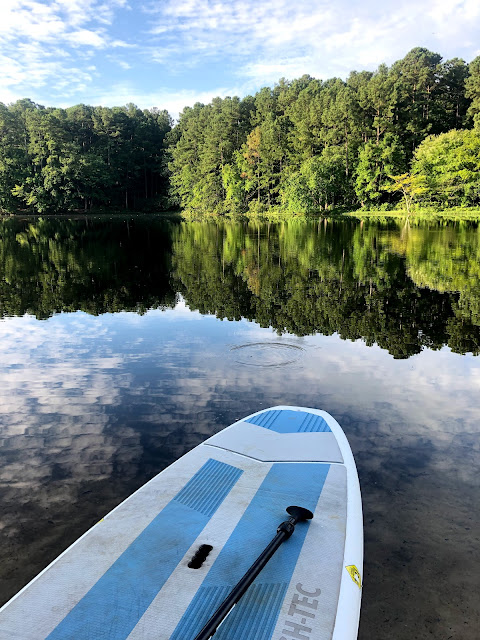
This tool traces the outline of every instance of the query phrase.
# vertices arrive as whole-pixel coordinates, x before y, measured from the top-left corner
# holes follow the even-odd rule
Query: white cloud
[[[69,33],[68,39],[70,43],[72,43],[75,45],[83,45],[95,47],[99,47],[103,48],[106,44],[105,38],[100,33],[92,31],[85,29],[80,29],[80,30]]]
[[[288,0],[148,0],[131,7],[126,0],[2,0],[0,7],[0,99],[7,102],[25,96],[47,105],[67,106],[75,102],[116,105],[133,101],[141,107],[158,106],[175,114],[196,101],[207,102],[216,95],[242,95],[255,92],[261,85],[271,85],[282,77],[293,79],[306,73],[322,79],[334,76],[346,77],[351,70],[374,69],[382,62],[389,64],[402,57],[414,46],[425,46],[449,58],[457,56],[470,60],[479,54],[480,4],[477,0],[411,0],[353,3],[348,1],[306,0],[293,4]],[[120,15],[131,21],[127,39],[118,29]],[[128,73],[129,84],[122,77],[122,70]],[[95,63],[96,71],[90,72],[91,60]],[[134,78],[131,69],[138,71]]]
[[[290,58],[279,58],[276,60],[260,61],[256,61],[249,63],[242,67],[241,74],[252,80],[257,84],[265,84],[273,81],[274,82],[282,77],[291,79],[300,77],[305,74],[305,68],[311,66],[312,62],[309,56],[303,57],[299,56]]]
[[[4,0],[0,5],[0,42],[1,46],[0,67],[0,100],[9,101],[25,96],[34,97],[31,92],[39,94],[41,88],[48,89],[49,94],[56,93],[66,99],[83,91],[92,81],[92,76],[84,68],[83,60],[91,56],[93,51],[111,46],[117,47],[127,43],[110,36],[107,27],[112,22],[115,9],[126,6],[126,0],[111,0],[104,2],[97,0],[57,0],[47,3],[37,0]]]
[[[124,41],[116,39],[113,39],[109,44],[110,47],[115,48],[124,48],[133,49],[137,48],[138,45],[132,43],[128,43]]]
[[[480,26],[480,4],[475,0],[431,0],[422,3],[412,0],[395,3],[389,0],[380,5],[367,2],[354,6],[345,0],[333,4],[324,0],[308,0],[293,4],[288,0],[267,0],[261,3],[251,0],[215,0],[191,0],[179,3],[175,0],[169,0],[161,4],[149,5],[154,17],[151,32],[162,44],[160,56],[163,62],[170,46],[175,42],[175,49],[183,51],[186,62],[201,64],[208,58],[233,60],[232,65],[238,75],[254,79],[257,83],[274,82],[282,76],[292,78],[307,73],[317,77],[345,76],[353,69],[374,68],[383,62],[390,64],[415,46],[426,46],[448,57],[463,55],[468,59],[473,58],[478,48],[477,37]]]

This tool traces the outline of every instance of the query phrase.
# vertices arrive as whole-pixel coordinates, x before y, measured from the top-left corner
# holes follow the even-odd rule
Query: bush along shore
[[[375,71],[352,71],[346,80],[335,78],[322,81],[306,75],[293,81],[282,79],[272,88],[264,87],[253,96],[216,98],[212,102],[184,108],[176,124],[164,109],[139,110],[134,104],[113,108],[78,105],[67,109],[45,108],[26,99],[7,106],[0,103],[0,210],[4,212],[28,211],[34,213],[129,209],[151,211],[168,208],[181,209],[184,217],[197,219],[219,216],[275,217],[312,215],[340,210],[369,215],[375,210],[387,215],[392,208],[406,215],[442,211],[478,213],[480,205],[480,55],[468,64],[459,58],[444,61],[440,55],[418,46],[390,67],[381,64]]]

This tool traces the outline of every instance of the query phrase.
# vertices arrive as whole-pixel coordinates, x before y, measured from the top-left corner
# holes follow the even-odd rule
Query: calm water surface
[[[198,443],[244,415],[277,403],[325,408],[342,424],[357,461],[363,497],[365,528],[364,591],[359,639],[477,639],[480,620],[478,598],[479,553],[480,231],[475,224],[417,225],[325,221],[269,225],[180,223],[155,217],[126,219],[65,220],[52,218],[0,221],[0,532],[0,601],[6,601],[80,535],[139,486]]]

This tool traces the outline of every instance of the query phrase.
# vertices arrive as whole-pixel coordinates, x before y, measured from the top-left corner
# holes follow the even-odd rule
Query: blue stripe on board
[[[220,605],[230,592],[232,585],[221,585],[217,586],[210,586],[200,587],[195,596],[170,639],[171,640],[178,640],[193,639],[198,631],[207,621],[215,609]]]
[[[246,422],[280,433],[322,432],[331,432],[329,425],[321,416],[304,411],[282,410],[269,410],[245,420]]]
[[[280,610],[288,588],[288,583],[268,584],[254,583],[243,597],[242,607],[237,605],[216,634],[218,639],[234,638],[240,640],[255,638],[255,640],[269,640],[275,627]]]
[[[98,581],[49,635],[49,640],[125,640],[171,574],[244,471],[210,458],[176,496],[139,535]]]
[[[193,477],[174,499],[178,502],[198,511],[209,517],[211,517],[233,486],[243,472],[239,469],[216,460],[210,459]],[[208,491],[204,490],[207,486]]]
[[[212,567],[169,640],[184,640],[195,636],[230,591],[273,537],[280,522],[288,517],[284,509],[291,505],[299,505],[314,511],[323,488],[330,465],[318,463],[276,463],[272,467]],[[252,637],[251,630],[255,629],[255,640],[269,640],[272,636],[283,600],[297,562],[310,523],[300,523],[292,537],[282,545],[235,608],[215,634],[215,640],[245,640]]]

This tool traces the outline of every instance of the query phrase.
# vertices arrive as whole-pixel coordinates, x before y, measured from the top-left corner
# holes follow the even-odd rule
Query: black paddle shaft
[[[309,510],[302,507],[294,506],[290,506],[286,510],[290,516],[289,519],[281,523],[278,528],[275,536],[251,566],[214,613],[203,628],[196,636],[194,640],[207,640],[215,634],[219,626],[237,603],[283,542],[289,538],[293,533],[295,529],[295,525],[299,522],[314,518],[313,515]]]

